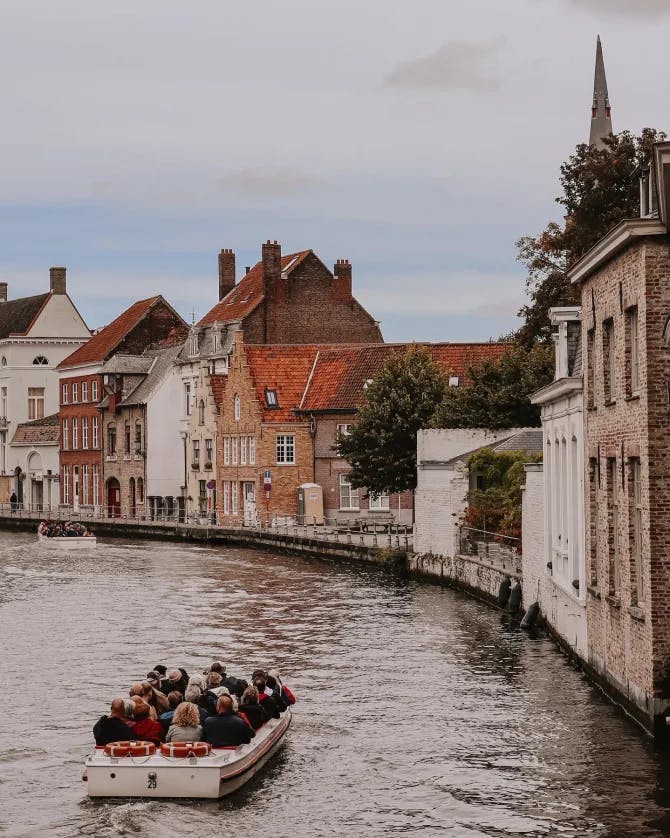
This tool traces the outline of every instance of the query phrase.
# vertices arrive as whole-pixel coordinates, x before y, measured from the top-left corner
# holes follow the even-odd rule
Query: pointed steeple
[[[604,148],[603,138],[608,136],[612,131],[611,109],[608,94],[601,40],[599,34],[597,40],[593,99],[589,144],[599,148]]]

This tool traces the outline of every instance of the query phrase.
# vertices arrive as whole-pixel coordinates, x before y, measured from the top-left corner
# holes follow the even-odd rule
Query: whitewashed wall
[[[180,432],[180,421],[182,414],[182,381],[179,368],[175,366],[168,373],[152,394],[147,404],[147,429],[146,496],[181,497],[184,484],[184,463],[183,442]]]

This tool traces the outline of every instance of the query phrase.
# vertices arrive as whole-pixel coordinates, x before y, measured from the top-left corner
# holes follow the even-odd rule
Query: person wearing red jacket
[[[161,723],[150,718],[150,706],[143,701],[136,701],[134,713],[133,736],[139,740],[148,741],[152,742],[157,745],[162,741],[163,735],[163,729]]]

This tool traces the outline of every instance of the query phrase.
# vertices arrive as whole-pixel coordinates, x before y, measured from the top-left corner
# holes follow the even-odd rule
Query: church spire
[[[589,144],[599,148],[604,148],[603,138],[608,136],[612,131],[611,109],[608,94],[601,41],[599,34],[597,40],[593,99]]]

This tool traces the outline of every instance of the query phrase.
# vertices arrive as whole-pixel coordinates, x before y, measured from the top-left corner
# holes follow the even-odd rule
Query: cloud
[[[499,87],[492,65],[501,44],[499,40],[488,43],[478,43],[466,41],[449,41],[429,56],[401,63],[384,81],[385,86],[394,88],[449,90],[455,89],[492,91]]]
[[[609,14],[639,18],[644,17],[659,17],[670,13],[670,5],[667,0],[570,0],[572,6],[602,14]]]
[[[247,167],[223,177],[219,182],[222,188],[229,189],[252,196],[275,197],[283,197],[303,193],[324,186],[327,182],[320,177],[286,167],[269,165]]]

